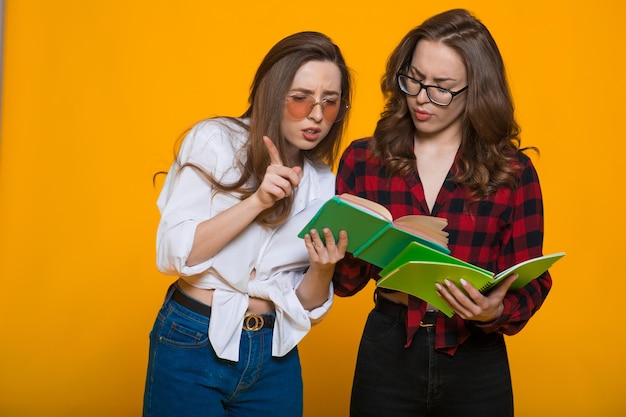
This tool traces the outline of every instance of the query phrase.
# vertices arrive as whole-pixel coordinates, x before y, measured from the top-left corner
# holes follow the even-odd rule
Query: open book
[[[298,235],[301,239],[313,229],[317,229],[321,236],[323,228],[328,227],[333,233],[337,241],[340,230],[347,230],[349,243],[347,250],[357,257],[380,267],[384,267],[412,242],[419,242],[437,252],[449,253],[447,247],[448,233],[442,230],[447,226],[447,220],[431,216],[417,215],[405,216],[394,221],[389,211],[382,205],[360,197],[348,194],[343,194],[334,197],[327,201]]]
[[[461,288],[460,279],[462,278],[484,293],[495,287],[511,274],[518,274],[518,278],[513,283],[509,289],[513,290],[521,288],[544,273],[557,261],[566,255],[561,252],[530,259],[513,266],[497,274],[435,250],[416,242],[412,242],[395,258],[386,265],[380,273],[381,278],[377,282],[377,286],[407,293],[415,296],[431,304],[449,317],[453,316],[453,311],[444,300],[437,295],[435,283],[443,284],[443,280],[447,279]]]

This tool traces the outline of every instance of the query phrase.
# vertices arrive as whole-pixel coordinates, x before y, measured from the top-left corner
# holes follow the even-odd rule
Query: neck
[[[456,153],[460,146],[461,142],[460,137],[455,136],[449,137],[440,137],[442,136],[434,137],[415,134],[414,139],[414,152],[418,155],[438,155],[452,153],[452,152]]]

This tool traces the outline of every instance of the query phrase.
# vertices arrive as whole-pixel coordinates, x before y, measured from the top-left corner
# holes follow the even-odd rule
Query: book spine
[[[366,242],[353,252],[353,256],[357,257],[374,242],[384,233],[390,228],[392,227],[392,225],[390,221],[386,226],[382,228],[375,234]]]

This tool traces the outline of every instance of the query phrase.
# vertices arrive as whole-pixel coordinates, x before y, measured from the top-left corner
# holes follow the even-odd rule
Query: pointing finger
[[[271,164],[282,165],[283,165],[283,163],[280,157],[279,151],[268,136],[263,136],[263,140],[265,144],[268,151],[271,163]]]

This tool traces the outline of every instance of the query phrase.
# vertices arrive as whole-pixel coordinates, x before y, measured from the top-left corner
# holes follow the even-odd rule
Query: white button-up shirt
[[[334,175],[326,165],[305,160],[302,179],[296,191],[293,209],[288,221],[277,228],[266,228],[256,223],[251,224],[213,257],[197,265],[187,266],[186,262],[192,246],[197,225],[239,202],[237,196],[220,193],[194,168],[181,169],[179,164],[193,163],[210,173],[222,183],[231,183],[240,177],[241,160],[245,157],[242,148],[247,138],[245,129],[226,119],[213,119],[198,123],[187,135],[181,147],[178,160],[171,167],[157,202],[161,215],[157,236],[157,265],[160,271],[166,274],[179,276],[196,288],[215,289],[208,332],[211,343],[219,357],[237,362],[243,318],[248,307],[248,296],[271,300],[275,306],[277,319],[274,328],[272,352],[274,356],[283,356],[295,347],[310,329],[312,323],[320,320],[330,309],[333,299],[333,288],[330,284],[327,302],[310,312],[304,309],[295,293],[309,264],[307,251],[303,240],[296,236],[325,201],[334,195]],[[252,270],[256,270],[255,279],[250,279]]]

